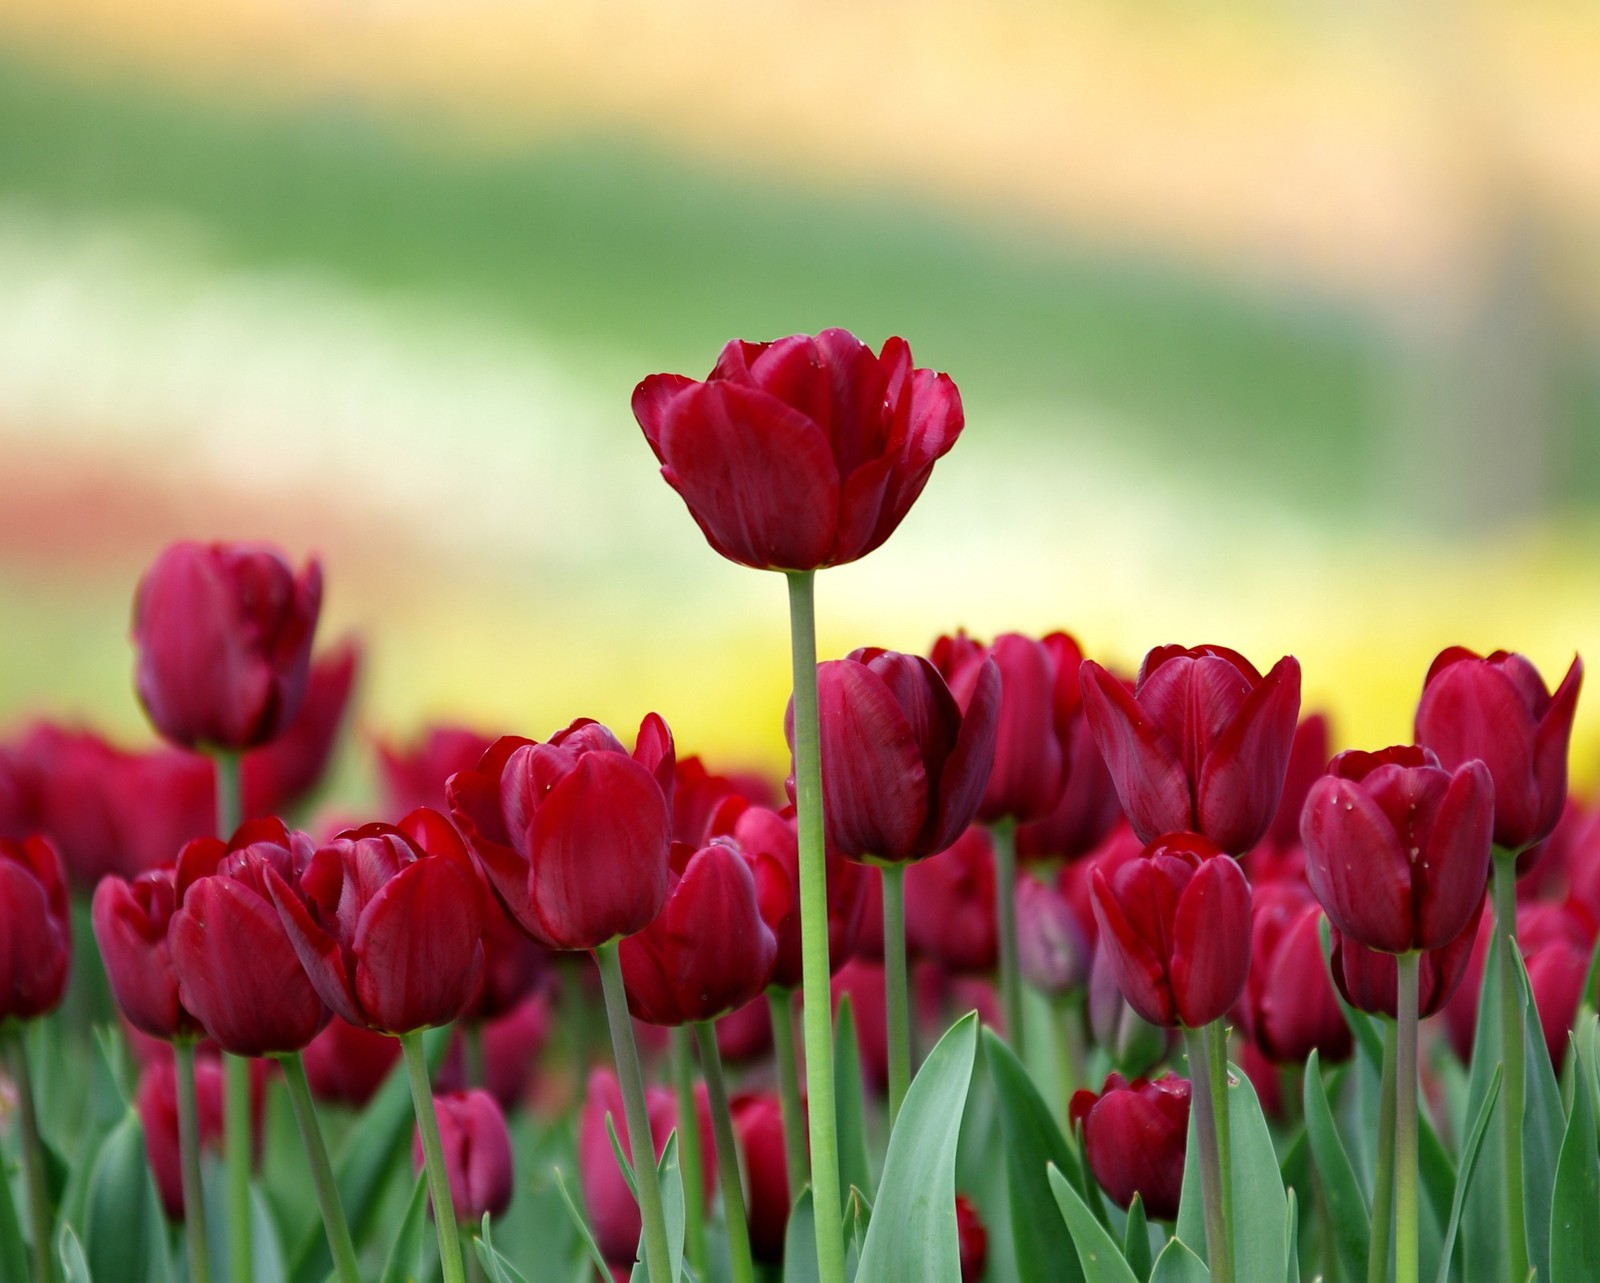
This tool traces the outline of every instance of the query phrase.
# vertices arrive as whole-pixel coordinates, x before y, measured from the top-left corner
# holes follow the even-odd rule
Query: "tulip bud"
[[[493,744],[494,738],[464,727],[449,725],[429,726],[417,741],[405,746],[382,741],[377,744],[377,761],[385,814],[406,814],[420,806],[447,810],[446,781],[456,773],[473,769]]]
[[[764,995],[752,999],[716,1021],[715,1030],[719,1054],[725,1064],[741,1065],[769,1058],[773,1048],[773,1031],[770,1006]]]
[[[147,1158],[167,1217],[177,1222],[184,1218],[179,1132],[177,1074],[173,1057],[169,1054],[148,1064],[141,1073],[134,1103],[141,1122]],[[224,1130],[224,1072],[216,1056],[198,1056],[195,1063],[195,1086],[199,1144],[220,1153]],[[259,1164],[267,1061],[250,1061],[249,1095],[253,1161]]]
[[[514,1191],[512,1149],[505,1118],[493,1097],[483,1089],[444,1093],[434,1097],[442,1152],[450,1189],[454,1218],[459,1222],[476,1226],[486,1214],[492,1217],[501,1215],[509,1208]],[[420,1172],[425,1164],[421,1131],[414,1133],[413,1169]]]
[[[244,544],[203,544],[185,541],[168,546],[146,572],[136,591],[132,635],[138,653],[136,680],[139,698],[157,731],[170,742],[190,749],[239,750],[260,746],[282,732],[294,717],[306,689],[312,639],[321,602],[321,565],[313,559],[297,578],[278,550]]]
[[[746,1213],[752,1252],[757,1261],[775,1264],[783,1259],[785,1236],[791,1204],[781,1104],[773,1094],[742,1094],[731,1101],[732,1124],[745,1176],[747,1195]]]
[[[354,640],[348,639],[311,662],[304,694],[299,709],[281,733],[264,745],[244,754],[240,762],[241,798],[244,817],[249,818],[286,813],[307,798],[320,784],[335,748],[353,692],[360,663],[360,649]]]
[[[905,927],[908,947],[937,961],[950,971],[981,974],[993,971],[998,965],[995,859],[992,840],[987,829],[973,825],[944,852],[909,866],[904,877]]]
[[[18,841],[0,838],[0,1026],[10,1019],[30,1020],[54,1010],[61,1001],[67,980],[71,953],[71,922],[61,857],[44,837],[34,836]]]
[[[1252,960],[1239,1015],[1248,1038],[1267,1061],[1276,1064],[1300,1064],[1316,1049],[1324,1063],[1346,1060],[1353,1050],[1352,1035],[1323,962],[1321,935],[1322,911],[1303,884],[1271,883],[1253,887]]]
[[[1170,1073],[1153,1082],[1138,1078],[1131,1083],[1115,1072],[1107,1077],[1100,1095],[1083,1089],[1073,1095],[1069,1112],[1073,1124],[1082,1126],[1084,1154],[1097,1181],[1119,1207],[1128,1208],[1137,1192],[1148,1217],[1169,1222],[1177,1218],[1183,1176],[1192,1084]]]
[[[348,1106],[357,1110],[364,1108],[384,1082],[401,1055],[401,1047],[397,1039],[335,1017],[302,1051],[303,1062],[311,1092],[319,1100]]]
[[[549,1035],[552,1022],[551,1000],[543,993],[536,993],[501,1015],[480,1024],[484,1087],[507,1115],[520,1107],[537,1081],[538,1060]],[[463,1028],[457,1024],[446,1057],[435,1077],[435,1089],[442,1092],[466,1090],[469,1086]]]
[[[957,1194],[955,1198],[955,1210],[959,1251],[960,1283],[977,1283],[982,1277],[987,1260],[988,1236],[975,1204],[964,1195]]]
[[[1502,848],[1521,852],[1549,835],[1558,821],[1566,794],[1568,748],[1583,671],[1581,659],[1575,657],[1559,688],[1552,696],[1534,666],[1522,656],[1499,650],[1484,658],[1460,646],[1442,651],[1429,669],[1416,713],[1416,741],[1434,751],[1445,768],[1453,769],[1476,758],[1483,762],[1494,783],[1494,842]]]
[[[171,866],[140,874],[130,881],[108,875],[98,884],[92,903],[92,926],[114,998],[130,1024],[145,1034],[164,1040],[195,1037],[202,1030],[198,1018],[182,1004],[169,938],[169,926],[177,907],[176,870]]]
[[[1358,1010],[1397,1018],[1398,994],[1397,954],[1370,949],[1333,926],[1330,930],[1330,967],[1335,985],[1347,1003]],[[1427,1018],[1442,1009],[1460,985],[1468,965],[1484,902],[1482,897],[1462,933],[1438,949],[1422,950],[1419,959],[1419,1018]]]
[[[867,1086],[879,1095],[887,1090],[888,1075],[885,973],[882,963],[857,957],[840,969],[832,978],[831,990],[833,1007],[836,1013],[842,997],[848,996],[850,1000],[863,1076]]]
[[[1047,995],[1057,996],[1085,987],[1093,952],[1087,934],[1058,888],[1024,874],[1017,883],[1017,922],[1019,970],[1027,982]]]

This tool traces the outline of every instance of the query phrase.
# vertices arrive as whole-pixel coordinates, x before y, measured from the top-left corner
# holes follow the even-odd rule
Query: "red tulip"
[[[1138,859],[1130,860],[1108,875],[1097,867],[1092,876],[1092,894],[1100,948],[1107,950],[1123,994],[1137,1013],[1153,1024],[1199,1028],[1227,1012],[1242,993],[1250,963],[1250,887],[1237,863],[1195,834],[1170,834],[1150,844]]]
[[[633,411],[670,485],[680,494],[714,550],[735,562],[757,568],[803,571],[853,561],[870,552],[890,537],[925,485],[935,461],[953,445],[964,424],[960,397],[948,376],[912,367],[909,348],[902,338],[889,338],[878,356],[843,329],[828,329],[815,336],[797,335],[768,343],[728,342],[705,382],[665,373],[648,377],[633,392]]]
[[[1429,668],[1416,716],[1415,736],[1451,770],[1477,758],[1485,764],[1494,784],[1494,843],[1519,853],[1549,835],[1558,821],[1566,794],[1568,746],[1583,672],[1581,659],[1575,657],[1559,688],[1551,695],[1534,666],[1524,656],[1499,650],[1484,658],[1460,646],[1442,651]]]
[[[496,741],[475,769],[454,775],[447,786],[452,812],[497,897],[520,927],[548,949],[590,949],[644,929],[660,912],[668,889],[671,787],[674,759],[671,736],[661,717],[652,713],[645,719],[632,757],[604,726],[582,718],[543,744],[508,736]]]
[[[1267,1060],[1276,1064],[1300,1064],[1316,1049],[1324,1063],[1347,1060],[1353,1050],[1352,1035],[1323,962],[1321,935],[1322,911],[1304,885],[1270,883],[1253,887],[1251,966],[1239,1012],[1246,1035]]]
[[[732,1123],[745,1178],[746,1210],[752,1253],[755,1260],[775,1264],[783,1259],[785,1236],[791,1204],[781,1104],[776,1096],[770,1093],[736,1095],[730,1103]]]
[[[1176,1219],[1182,1185],[1192,1084],[1170,1072],[1156,1081],[1137,1079],[1130,1083],[1116,1072],[1108,1076],[1100,1094],[1080,1089],[1069,1102],[1072,1123],[1082,1126],[1085,1158],[1096,1180],[1119,1207],[1128,1208],[1137,1192],[1149,1218],[1171,1221]]]
[[[986,828],[972,825],[946,851],[910,866],[905,873],[904,897],[906,941],[917,953],[936,959],[952,972],[989,973],[999,964],[996,913],[996,873],[992,841]]]
[[[352,695],[360,663],[360,650],[354,640],[347,639],[311,662],[303,698],[298,711],[282,732],[267,743],[244,754],[240,764],[243,814],[248,818],[283,813],[301,803],[320,784],[334,751]]]
[[[504,1112],[511,1113],[522,1105],[536,1079],[537,1064],[552,1027],[551,1000],[543,993],[535,993],[508,1011],[480,1025],[483,1062],[483,1086],[493,1096]],[[435,1078],[437,1091],[463,1090],[468,1086],[463,1029],[458,1024],[445,1059]]]
[[[285,876],[274,869],[265,875],[284,930],[316,991],[334,1012],[349,1022],[397,1035],[451,1022],[477,994],[483,978],[483,893],[463,842],[440,813],[420,807],[395,825],[378,823],[351,830],[316,850],[302,867]]]
[[[1293,737],[1284,782],[1277,809],[1262,843],[1282,852],[1298,847],[1300,843],[1300,822],[1306,796],[1314,783],[1325,773],[1330,755],[1330,734],[1327,718],[1322,713],[1311,713],[1300,720]]]
[[[184,1214],[178,1122],[177,1079],[175,1061],[170,1055],[146,1065],[140,1077],[134,1104],[142,1126],[147,1157],[166,1215],[173,1220],[183,1220]],[[224,1128],[224,1073],[217,1057],[199,1056],[194,1064],[199,1143],[221,1153]],[[253,1160],[259,1164],[267,1062],[256,1060],[250,1063],[250,1108]]]
[[[514,1192],[512,1147],[504,1115],[493,1097],[482,1089],[438,1094],[434,1098],[444,1162],[456,1221],[475,1226],[485,1215],[500,1216],[509,1208]],[[425,1162],[421,1134],[416,1132],[413,1145],[413,1168],[420,1172]]]
[[[949,847],[974,819],[992,763],[1000,693],[999,671],[987,660],[964,713],[933,665],[921,657],[874,649],[859,649],[843,660],[823,662],[817,668],[825,826],[829,844],[846,856],[900,862],[924,858]]]
[[[731,803],[737,809],[747,805],[770,809],[778,804],[778,793],[767,779],[755,774],[719,775],[710,773],[697,755],[676,761],[673,801],[673,839],[699,848],[711,837],[727,830],[716,827],[725,805]]]
[[[1022,874],[1017,884],[1017,921],[1019,970],[1026,981],[1041,992],[1057,996],[1085,987],[1088,979],[1092,950],[1089,934],[1057,886],[1040,881],[1028,874]]]
[[[833,976],[831,984],[832,1005],[836,1013],[841,999],[847,995],[850,999],[863,1076],[868,1087],[880,1094],[886,1091],[888,1080],[885,974],[883,964],[859,958],[850,961]]]
[[[1450,774],[1426,748],[1396,746],[1374,753],[1350,751],[1338,755],[1308,795],[1302,819],[1309,884],[1335,927],[1367,947],[1392,953],[1441,948],[1457,937],[1483,897],[1489,874],[1494,792],[1487,768],[1476,759]]]
[[[1225,852],[1240,855],[1259,840],[1273,818],[1284,781],[1299,708],[1300,668],[1293,656],[1282,658],[1264,678],[1241,654],[1217,645],[1192,648],[1165,646],[1147,653],[1131,694],[1118,678],[1090,660],[1082,667],[1082,694],[1088,721],[1131,825],[1142,840],[1149,841],[1165,832],[1190,831],[1203,834]]]
[[[1349,1005],[1365,1012],[1396,1018],[1398,999],[1397,954],[1374,950],[1347,936],[1335,926],[1330,929],[1330,967],[1336,987]],[[1419,963],[1419,1018],[1429,1017],[1442,1009],[1459,987],[1467,968],[1484,902],[1481,897],[1463,932],[1440,948],[1421,951]]]
[[[195,1038],[202,1030],[199,1020],[182,1002],[169,939],[169,926],[178,904],[175,867],[169,866],[137,875],[130,882],[108,875],[96,889],[92,904],[93,929],[114,997],[129,1023],[142,1032],[163,1040]]]
[[[254,748],[283,733],[297,712],[306,689],[312,640],[322,597],[321,565],[314,559],[297,576],[277,549],[245,544],[203,544],[186,541],[168,546],[145,573],[135,596],[132,635],[138,653],[136,682],[139,698],[160,735],[183,747],[225,751]]]
[[[336,1017],[302,1050],[303,1062],[311,1092],[319,1100],[346,1105],[358,1110],[364,1108],[386,1079],[401,1055],[401,1048],[397,1039]]]
[[[715,1030],[719,1053],[725,1064],[744,1064],[767,1059],[771,1055],[773,1047],[773,1031],[770,1006],[764,995],[759,995],[716,1021]]]
[[[494,738],[467,728],[451,725],[429,726],[417,741],[405,746],[380,741],[377,745],[379,779],[384,799],[384,814],[406,814],[420,806],[447,810],[446,781],[454,774],[474,768],[494,742]]]
[[[955,1212],[959,1250],[959,1262],[961,1283],[977,1283],[982,1277],[987,1258],[988,1235],[974,1203],[964,1195],[957,1194],[955,1198]]]
[[[713,1019],[757,997],[766,988],[776,956],[777,944],[773,926],[792,910],[793,891],[780,865],[769,856],[748,860],[733,839],[719,838],[696,851],[682,843],[674,845],[672,866],[675,876],[659,917],[642,931],[623,940],[619,957],[630,1010],[637,1017],[657,1025],[679,1025]]]
[[[331,1013],[301,966],[268,888],[277,879],[293,881],[312,855],[311,839],[301,833],[290,834],[278,819],[247,821],[226,844],[215,838],[195,839],[179,853],[175,889],[178,906],[167,929],[182,1002],[222,1049],[243,1057],[300,1051],[326,1025]]]
[[[30,1020],[57,1008],[63,996],[71,958],[71,922],[63,870],[59,855],[46,838],[35,836],[18,841],[0,838],[0,1026],[10,1019]]]
[[[17,751],[9,746],[0,744],[0,838],[20,839],[38,831],[39,826],[35,818],[35,807],[26,773]]]

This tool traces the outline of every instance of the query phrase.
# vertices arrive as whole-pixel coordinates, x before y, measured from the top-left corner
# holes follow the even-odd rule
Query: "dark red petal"
[[[922,757],[907,719],[882,679],[863,664],[843,659],[818,665],[818,690],[825,821],[830,844],[846,855],[901,859],[912,857],[929,808],[929,785]]]
[[[1216,856],[1203,861],[1179,899],[1173,927],[1173,950],[1168,970],[1177,1011],[1186,1027],[1198,1028],[1228,1012],[1243,991],[1251,960],[1250,889],[1244,874],[1235,861],[1227,856]]]
[[[338,1016],[353,1025],[367,1026],[369,1019],[354,991],[346,959],[335,938],[316,923],[299,894],[274,870],[269,868],[264,876],[283,930],[308,978],[322,1000]]]
[[[1196,807],[1201,830],[1229,854],[1242,855],[1263,836],[1274,815],[1285,777],[1298,718],[1301,679],[1300,666],[1294,656],[1285,656],[1250,693],[1205,757],[1196,789]]]
[[[1411,862],[1389,820],[1374,800],[1356,783],[1325,775],[1310,790],[1302,820],[1302,836],[1307,848],[1307,878],[1333,925],[1368,947],[1399,954],[1413,947],[1413,920]]]
[[[1455,772],[1427,830],[1420,834],[1419,866],[1413,873],[1416,921],[1416,948],[1440,949],[1459,936],[1481,901],[1490,873],[1495,804],[1493,783],[1486,766],[1476,759]]]
[[[660,462],[665,462],[659,444],[664,420],[670,404],[680,393],[695,385],[696,381],[683,375],[671,374],[657,374],[648,377],[637,385],[632,397],[632,410],[652,450]]]
[[[974,681],[954,748],[937,781],[937,810],[933,826],[923,842],[930,854],[947,848],[976,817],[993,767],[1002,696],[1000,674],[993,661],[985,658]]]
[[[366,905],[352,945],[356,992],[371,1026],[396,1034],[446,1023],[455,1018],[475,995],[481,982],[483,966],[483,909],[478,882],[466,866],[446,858],[424,858],[399,871]]]
[[[1164,833],[1189,829],[1193,821],[1188,783],[1174,744],[1163,735],[1151,718],[1117,678],[1092,660],[1084,661],[1081,686],[1085,712],[1097,746],[1116,787],[1123,809],[1140,840],[1148,842]]]
[[[1091,897],[1095,916],[1099,925],[1099,946],[1105,949],[1124,997],[1137,1013],[1152,1024],[1171,1027],[1178,1021],[1166,972],[1165,961],[1137,931],[1124,912],[1102,871],[1097,868],[1092,872]]]

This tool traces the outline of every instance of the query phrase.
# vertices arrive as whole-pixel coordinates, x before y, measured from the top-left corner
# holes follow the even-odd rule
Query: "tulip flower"
[[[455,1220],[474,1226],[486,1215],[501,1216],[510,1206],[514,1191],[512,1147],[504,1115],[493,1097],[483,1089],[442,1093],[434,1097],[444,1158],[448,1173]],[[423,1143],[420,1133],[413,1138],[413,1168],[419,1172],[424,1164]]]
[[[1480,905],[1488,879],[1494,804],[1493,786],[1487,769],[1479,760],[1464,764],[1451,775],[1429,749],[1399,745],[1374,753],[1350,751],[1338,755],[1307,795],[1302,821],[1309,883],[1334,927],[1369,948],[1391,953],[1438,949],[1455,939]]]
[[[676,761],[673,800],[673,839],[698,847],[727,828],[719,826],[719,818],[726,804],[731,804],[735,811],[748,806],[773,809],[778,803],[778,792],[766,777],[749,772],[732,775],[711,774],[698,756],[690,756]]]
[[[141,1032],[166,1041],[195,1038],[201,1031],[200,1020],[182,1003],[169,940],[169,925],[178,905],[175,868],[169,865],[126,880],[108,875],[96,889],[92,904],[92,926],[112,992],[127,1021]]]
[[[784,1126],[779,1099],[771,1094],[742,1094],[732,1100],[732,1120],[748,1192],[747,1218],[753,1256],[759,1261],[775,1265],[783,1260],[785,1236],[792,1201],[787,1171]]]
[[[1551,695],[1534,666],[1524,656],[1499,650],[1484,658],[1460,646],[1442,651],[1430,667],[1416,714],[1416,740],[1434,751],[1443,765],[1453,769],[1473,759],[1483,760],[1494,783],[1494,842],[1502,848],[1520,852],[1549,835],[1558,821],[1566,794],[1568,748],[1583,671],[1581,659],[1575,657],[1559,688]]]
[[[446,788],[454,817],[496,896],[519,926],[541,945],[558,950],[590,949],[644,929],[662,909],[669,882],[670,791],[674,757],[670,733],[659,715],[650,714],[641,726],[636,749],[631,757],[607,728],[582,718],[543,744],[512,736],[498,739],[474,769],[453,775]]]
[[[1144,842],[1174,830],[1200,833],[1229,854],[1241,855],[1265,834],[1278,805],[1296,725],[1300,694],[1300,668],[1293,656],[1282,658],[1264,678],[1241,654],[1217,645],[1192,648],[1165,646],[1147,653],[1131,693],[1116,676],[1089,660],[1082,667],[1082,696],[1089,724],[1133,829]]]
[[[1133,1009],[1153,1024],[1198,1029],[1226,1013],[1242,992],[1250,962],[1250,888],[1239,865],[1198,834],[1170,834],[1151,843],[1138,859],[1127,861],[1109,875],[1097,868],[1093,874],[1092,895],[1100,948],[1107,950],[1123,992]]]
[[[186,1219],[181,1175],[178,1090],[175,1062],[170,1056],[152,1062],[141,1072],[134,1103],[140,1119],[148,1161],[167,1217],[177,1222]],[[199,1143],[219,1150],[224,1136],[224,1074],[216,1057],[204,1056],[196,1059],[195,1072]],[[249,1079],[249,1119],[254,1159],[259,1162],[267,1061],[252,1061]]]
[[[1321,713],[1312,713],[1301,719],[1296,728],[1290,750],[1284,784],[1277,809],[1260,846],[1269,846],[1278,854],[1300,847],[1300,821],[1305,799],[1312,785],[1325,773],[1330,754],[1330,733],[1327,717]]]
[[[704,382],[666,373],[642,380],[633,394],[634,413],[668,483],[680,494],[713,549],[735,562],[756,568],[805,571],[856,560],[882,544],[900,523],[926,483],[935,461],[952,447],[964,424],[959,394],[948,376],[913,367],[906,341],[891,337],[877,355],[842,328],[765,343],[729,342]]]
[[[720,1056],[724,1062],[738,1064],[752,1063],[766,1058],[772,1053],[774,1046],[773,1008],[764,997],[757,997],[716,1020],[715,1032]]]
[[[347,1021],[397,1035],[452,1021],[478,993],[483,977],[483,893],[464,844],[448,821],[437,812],[421,807],[395,825],[373,824],[349,831],[316,850],[290,877],[273,868],[265,876],[284,931],[315,990],[334,1012]]]
[[[1346,1060],[1353,1050],[1352,1035],[1323,962],[1321,935],[1322,911],[1306,887],[1290,883],[1256,884],[1253,890],[1251,946],[1252,962],[1238,1013],[1246,1034],[1262,1055],[1273,1064],[1302,1064],[1314,1049],[1324,1063]]]
[[[987,1258],[988,1236],[975,1204],[964,1195],[956,1194],[955,1202],[961,1283],[977,1283],[982,1277]]]
[[[1397,954],[1375,950],[1344,934],[1335,926],[1330,929],[1330,968],[1335,985],[1347,1003],[1358,1010],[1399,1019]],[[1418,953],[1418,1019],[1426,1018],[1441,1010],[1460,986],[1469,962],[1483,906],[1481,897],[1466,925],[1458,936],[1437,949],[1423,950]]]
[[[1073,1124],[1082,1126],[1084,1154],[1095,1179],[1119,1207],[1128,1208],[1137,1193],[1149,1218],[1171,1221],[1177,1218],[1183,1176],[1192,1084],[1170,1072],[1154,1082],[1139,1078],[1130,1083],[1116,1072],[1108,1076],[1100,1094],[1085,1090],[1075,1093],[1069,1109]]]
[[[17,841],[0,838],[0,1026],[10,1020],[28,1021],[56,1009],[64,993],[71,958],[71,925],[67,893],[60,856],[46,839],[36,836]]]
[[[351,701],[361,662],[360,648],[354,640],[348,639],[312,660],[300,708],[281,733],[262,746],[245,753],[240,762],[243,817],[248,818],[285,813],[299,804],[319,786],[331,759]]]
[[[240,544],[204,544],[186,541],[168,546],[145,573],[135,596],[132,634],[137,653],[136,684],[139,698],[157,731],[170,742],[187,748],[232,751],[258,747],[284,731],[296,714],[306,689],[312,640],[322,597],[321,565],[314,559],[296,576],[280,552],[269,547]]]
[[[997,890],[993,842],[986,828],[974,825],[966,830],[948,850],[908,867],[905,876],[906,929],[908,946],[920,954],[935,959],[952,972],[991,973],[997,965],[999,955],[995,905]]]
[[[416,741],[406,746],[380,740],[376,746],[379,781],[385,802],[384,813],[407,814],[420,806],[447,810],[446,782],[454,774],[474,768],[494,742],[494,738],[464,727],[452,725],[429,726]]]
[[[536,1079],[539,1058],[549,1036],[553,1020],[550,997],[543,993],[531,994],[510,1010],[482,1023],[480,1030],[482,1061],[481,1084],[508,1115],[523,1103]],[[458,1024],[444,1062],[436,1075],[437,1091],[459,1091],[478,1084],[468,1080],[464,1028]]]
[[[1022,976],[1030,985],[1049,996],[1058,997],[1086,987],[1092,956],[1091,936],[1057,886],[1024,874],[1017,884],[1019,964]]]
[[[311,1092],[318,1100],[345,1105],[356,1110],[364,1108],[382,1085],[400,1057],[400,1045],[394,1038],[336,1017],[302,1050],[304,1066]]]

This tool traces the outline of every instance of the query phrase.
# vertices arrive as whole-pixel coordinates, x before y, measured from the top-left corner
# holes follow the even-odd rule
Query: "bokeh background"
[[[140,741],[126,630],[133,583],[160,545],[180,536],[272,539],[327,566],[326,636],[358,630],[368,646],[362,732],[403,733],[444,715],[541,738],[580,713],[630,728],[649,707],[666,714],[686,751],[780,766],[788,655],[782,580],[722,563],[661,480],[628,409],[636,380],[661,369],[703,376],[724,341],[845,325],[875,344],[895,333],[962,387],[969,427],[894,540],[861,564],[825,573],[818,592],[824,655],[868,643],[922,650],[938,632],[1071,629],[1091,655],[1130,666],[1154,643],[1223,641],[1268,664],[1290,650],[1305,664],[1307,703],[1331,708],[1342,744],[1401,741],[1429,659],[1447,643],[1526,650],[1554,683],[1575,651],[1600,655],[1600,11],[1586,3],[1173,3],[1169,0],[814,0],[797,3],[482,0],[3,0],[0,35],[0,733],[39,713],[76,718]],[[1575,770],[1592,783],[1600,765],[1600,693],[1590,691],[1575,740]]]

